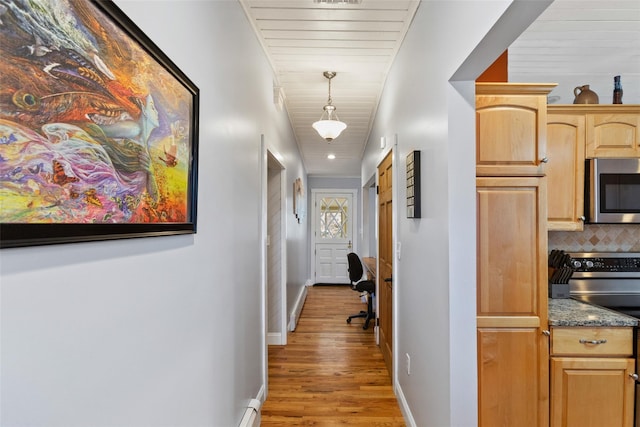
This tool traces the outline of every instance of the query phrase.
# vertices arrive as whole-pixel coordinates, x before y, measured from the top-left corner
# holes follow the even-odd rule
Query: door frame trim
[[[262,358],[263,392],[265,396],[268,392],[268,330],[267,265],[268,261],[267,256],[268,231],[267,222],[268,176],[268,164],[270,155],[281,167],[281,211],[280,215],[281,227],[281,271],[280,284],[282,295],[281,321],[283,325],[281,340],[286,344],[287,331],[287,311],[286,307],[287,295],[287,256],[286,243],[287,231],[286,227],[287,221],[286,217],[287,207],[287,169],[280,159],[284,158],[277,151],[267,146],[264,134],[261,134],[260,151],[260,186],[261,190],[260,201],[260,210],[261,214],[259,222],[260,244],[260,287],[262,314],[261,312],[262,345],[263,351]]]
[[[365,249],[364,252],[376,257],[376,271],[379,271],[378,257],[379,231],[379,227],[378,196],[377,192],[378,180],[377,165],[376,172],[363,184],[361,189],[362,199],[362,244]],[[376,315],[374,327],[374,332],[376,343],[379,347],[379,328],[378,324],[379,306],[379,299],[374,297],[374,308]],[[379,295],[379,281],[376,276],[375,285],[375,295]],[[370,206],[373,201],[373,211],[371,211]],[[374,242],[373,248],[372,241]]]
[[[392,291],[393,302],[392,321],[393,336],[392,343],[393,347],[392,352],[392,362],[394,385],[394,392],[401,388],[399,380],[399,365],[398,340],[399,330],[397,316],[399,304],[398,287],[401,277],[399,268],[401,251],[401,243],[399,239],[399,224],[400,212],[406,211],[406,204],[403,208],[402,202],[399,197],[400,183],[402,178],[400,172],[400,165],[398,145],[399,141],[398,134],[394,134],[394,143],[391,149],[393,172],[393,176],[392,197],[393,201],[392,220],[392,238],[394,254],[393,274],[394,284]]]
[[[263,353],[261,356],[262,362],[263,388],[265,395],[268,393],[268,351],[267,336],[268,332],[267,315],[267,259],[267,194],[268,188],[267,184],[268,158],[265,135],[261,133],[260,138],[260,151],[259,155],[260,175],[260,217],[259,221],[260,243],[260,282],[261,304],[262,309],[261,318],[262,325],[261,326],[262,332],[261,337],[262,341],[261,346]]]
[[[401,207],[401,202],[399,196],[401,178],[400,171],[400,165],[398,145],[398,133],[393,135],[393,145],[391,148],[391,158],[393,181],[393,186],[391,189],[391,196],[393,200],[393,206],[391,222],[391,228],[393,235],[392,243],[393,245],[393,286],[392,290],[393,302],[393,310],[391,314],[391,327],[393,334],[391,354],[392,354],[391,364],[393,372],[393,388],[395,392],[400,389],[400,381],[398,378],[398,326],[397,318],[398,308],[398,284],[400,281],[400,256],[401,244],[398,238],[398,226],[401,209],[407,209]]]
[[[352,238],[352,250],[354,253],[358,253],[358,249],[359,231],[357,227],[358,221],[358,190],[350,188],[335,189],[333,188],[325,189],[319,188],[317,189],[311,189],[311,195],[309,203],[311,214],[311,222],[310,226],[311,242],[310,261],[311,273],[314,283],[316,279],[316,255],[315,251],[316,243],[316,212],[315,199],[317,193],[344,194],[351,194],[354,207],[353,205],[352,223],[353,221]]]
[[[286,245],[287,228],[286,219],[287,174],[286,168],[279,159],[279,155],[274,150],[267,148],[267,174],[264,176],[267,181],[265,193],[268,200],[268,173],[271,168],[268,163],[272,163],[279,171],[280,181],[280,197],[279,216],[280,230],[279,265],[280,273],[278,286],[280,290],[280,309],[281,315],[278,323],[280,324],[280,332],[275,334],[269,334],[268,327],[269,302],[267,297],[265,308],[267,316],[266,320],[267,324],[267,345],[287,345],[288,320],[287,309],[287,289],[286,285],[287,281],[286,258],[287,260]],[[265,249],[267,255],[268,249],[269,237],[267,224],[265,239]],[[265,269],[266,287],[265,290],[267,296],[268,294],[268,282],[269,276],[267,267]],[[269,213],[268,205],[266,207],[265,216]],[[265,266],[268,267],[268,256],[265,260]]]
[[[391,363],[393,370],[393,388],[395,392],[400,389],[400,381],[398,375],[398,357],[398,331],[399,331],[397,319],[398,307],[398,284],[401,280],[400,273],[400,266],[401,244],[399,238],[399,233],[398,226],[400,218],[400,212],[405,212],[406,206],[402,208],[400,197],[400,184],[402,177],[400,174],[400,163],[398,145],[398,134],[396,133],[393,139],[393,147],[391,147],[391,160],[393,167],[393,186],[391,190],[391,196],[393,199],[393,206],[391,222],[391,227],[393,235],[393,278],[394,282],[392,290],[393,300],[393,311],[391,314],[391,327],[393,331],[392,350],[393,357]]]
[[[398,377],[398,335],[399,331],[397,319],[398,307],[398,285],[400,277],[399,270],[400,253],[401,246],[398,237],[398,228],[400,211],[399,192],[399,186],[402,178],[400,174],[399,165],[398,134],[394,134],[394,141],[392,146],[382,154],[381,158],[376,165],[376,186],[379,186],[378,177],[378,169],[386,157],[390,154],[392,163],[392,201],[393,205],[392,214],[392,230],[393,260],[392,275],[393,279],[392,296],[392,360],[392,383],[394,391],[397,395],[401,390],[401,386]],[[376,340],[380,346],[378,326],[376,326]],[[376,220],[379,224],[379,211],[376,209]],[[380,280],[377,280],[376,292],[379,292]],[[376,317],[378,317],[379,307],[376,305]],[[380,301],[376,301],[378,305]]]

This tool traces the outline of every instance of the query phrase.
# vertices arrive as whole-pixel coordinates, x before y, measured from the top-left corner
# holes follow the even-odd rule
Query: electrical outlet
[[[407,352],[406,354],[406,369],[407,375],[410,375],[410,356]]]

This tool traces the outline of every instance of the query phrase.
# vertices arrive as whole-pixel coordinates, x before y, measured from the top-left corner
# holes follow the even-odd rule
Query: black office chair
[[[354,253],[347,253],[348,263],[348,271],[352,289],[358,292],[367,292],[367,311],[361,311],[357,314],[347,317],[347,323],[351,323],[352,318],[365,318],[363,329],[367,329],[371,320],[375,319],[375,314],[373,310],[373,298],[375,291],[375,282],[371,280],[361,280],[363,275],[363,265],[358,255]]]

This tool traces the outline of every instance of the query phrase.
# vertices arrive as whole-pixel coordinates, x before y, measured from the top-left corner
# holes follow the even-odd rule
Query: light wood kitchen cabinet
[[[550,427],[633,427],[634,408],[635,370],[635,361],[632,357],[633,333],[632,328],[592,328],[578,327],[574,328],[551,328],[551,408]]]
[[[547,151],[549,161],[546,168],[546,172],[548,188],[548,230],[553,231],[582,231],[584,227],[585,143],[585,115],[569,114],[570,110],[555,109],[549,105],[547,116]]]
[[[476,145],[476,176],[497,176],[544,175],[544,165],[547,159],[546,147],[547,103],[547,95],[556,85],[552,84],[509,83],[476,83],[476,122],[477,126]]]
[[[630,158],[640,157],[640,109],[636,105],[624,108],[619,108],[606,112],[586,114],[586,154],[587,158],[594,158],[598,157],[605,158]],[[635,112],[624,113],[626,111],[635,110]]]
[[[547,327],[547,241],[546,218],[546,177],[476,177],[477,213],[477,310],[479,427],[491,427],[501,425],[548,427],[549,393],[548,338],[542,333]]]
[[[501,327],[478,327],[478,351],[479,403],[478,426],[483,427],[503,426],[548,427],[548,376],[538,374],[548,371],[548,355],[543,353],[548,349],[546,337],[542,336],[536,326],[524,327],[517,325],[511,328]]]
[[[548,324],[547,277],[547,181],[543,171],[546,158],[547,95],[556,84],[476,83],[476,132],[477,154],[476,163],[477,279],[478,427],[512,426],[527,427],[549,427],[549,342],[545,332]]]
[[[547,124],[546,97],[556,84],[476,83],[477,160],[476,164],[477,236],[477,333],[478,360],[478,426],[483,427],[506,426],[533,427],[549,427],[549,341],[545,333],[548,323],[547,278],[547,180],[543,173],[546,160],[546,128]]]
[[[619,158],[627,158],[640,157],[640,105],[600,105],[596,104],[572,105],[548,105],[547,110],[547,152],[549,160],[545,170],[548,181],[548,227],[550,231],[580,231],[584,230],[585,159],[598,157]]]
[[[478,281],[477,316],[497,319],[515,317],[519,319],[529,316],[537,319],[543,310],[546,317],[547,268],[546,207],[546,182],[544,177],[477,177],[476,184],[478,237],[477,242],[477,263]],[[529,323],[523,326],[533,326]]]
[[[548,122],[555,116],[564,115],[580,117],[585,121],[584,132],[582,137],[585,148],[585,158],[633,158],[640,157],[640,105],[565,104],[567,105],[551,105],[547,106]],[[552,143],[551,135],[547,134],[547,144]]]

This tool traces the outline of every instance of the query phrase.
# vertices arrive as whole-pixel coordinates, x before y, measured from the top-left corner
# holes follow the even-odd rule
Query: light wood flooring
[[[311,286],[296,330],[289,333],[287,346],[269,346],[269,378],[267,399],[262,408],[262,427],[281,426],[375,426],[398,427],[405,426],[379,347],[375,343],[372,322],[367,330],[362,329],[364,319],[357,318],[347,325],[346,320],[347,316],[367,308],[359,299],[359,295],[348,286],[323,286]]]

